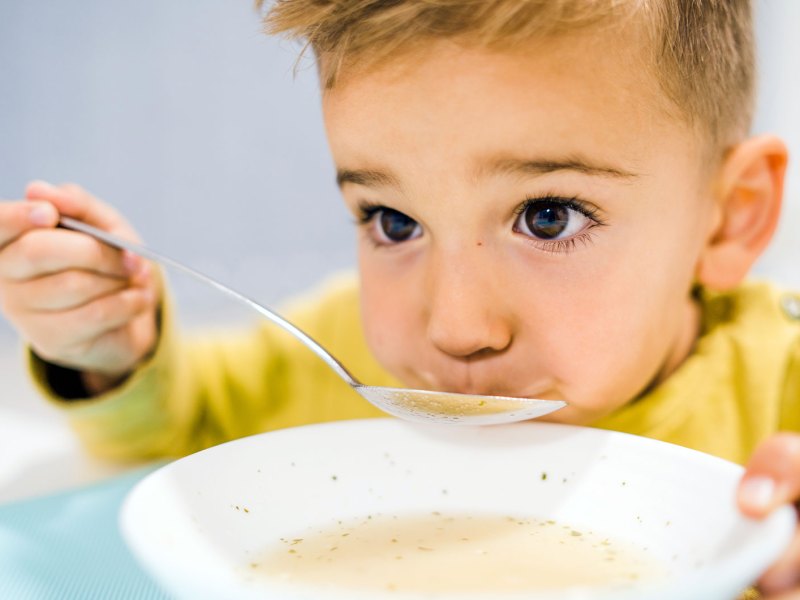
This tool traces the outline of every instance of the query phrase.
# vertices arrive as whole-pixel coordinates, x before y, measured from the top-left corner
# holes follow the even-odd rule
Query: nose
[[[474,257],[457,254],[449,258],[442,256],[429,269],[427,282],[429,307],[427,333],[432,344],[443,353],[460,359],[504,350],[511,344],[513,337],[513,322],[504,307],[502,287],[493,276],[491,265],[482,263]]]

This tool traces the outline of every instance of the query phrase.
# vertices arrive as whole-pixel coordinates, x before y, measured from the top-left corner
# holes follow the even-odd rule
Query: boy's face
[[[697,333],[698,315],[690,294],[698,258],[711,232],[713,208],[708,174],[703,175],[700,144],[681,120],[667,114],[654,77],[641,68],[624,40],[587,35],[550,39],[517,53],[496,53],[433,42],[425,52],[367,72],[346,74],[322,99],[326,127],[346,204],[361,222],[359,247],[364,325],[369,345],[385,367],[411,387],[565,400],[570,404],[550,419],[584,424],[613,411],[668,375],[688,355]]]

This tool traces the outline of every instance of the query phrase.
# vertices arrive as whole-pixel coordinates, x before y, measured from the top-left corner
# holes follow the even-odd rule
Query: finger
[[[62,311],[79,307],[94,300],[130,286],[132,282],[127,278],[103,276],[91,271],[76,269],[67,270],[24,281],[7,281],[2,288],[5,312],[12,315],[22,310],[37,312]]]
[[[58,221],[58,213],[54,206],[48,202],[40,201],[33,202],[0,202],[0,250],[26,232],[37,227],[54,227]]]
[[[155,294],[151,288],[127,288],[121,291],[113,293],[71,310],[61,312],[28,314],[21,318],[21,328],[26,338],[32,341],[33,347],[42,358],[57,361],[81,361],[83,346],[94,341],[98,337],[127,325],[139,315],[155,308]]]
[[[745,473],[740,483],[737,496],[740,509],[745,515],[757,518],[763,517],[779,505],[794,501],[800,498],[800,434],[781,433],[771,437],[759,445],[748,463]]]
[[[129,374],[142,359],[151,354],[157,340],[157,329],[154,311],[142,312],[128,324],[119,329],[110,331],[95,339],[87,351],[97,355],[97,361],[94,368],[90,370],[104,377],[107,386],[109,376],[116,380],[122,375]],[[95,385],[104,383],[94,379]],[[94,378],[89,378],[88,383]]]
[[[796,534],[783,556],[764,573],[758,582],[760,590],[771,597],[774,594],[780,594],[796,588],[800,582],[800,534]]]
[[[762,596],[759,597],[765,600],[800,600],[800,591],[796,590],[794,591],[789,591],[775,595],[771,594]]]
[[[61,214],[66,215],[111,232],[130,235],[132,232],[120,214],[109,205],[101,201],[78,185],[69,183],[57,186],[41,181],[32,181],[26,188],[25,197],[30,200],[45,200],[53,204]]]
[[[128,277],[138,272],[142,268],[143,260],[133,260],[126,254],[84,234],[64,229],[33,230],[6,247],[0,256],[0,278],[19,281],[35,278],[71,269],[82,269],[113,277]]]

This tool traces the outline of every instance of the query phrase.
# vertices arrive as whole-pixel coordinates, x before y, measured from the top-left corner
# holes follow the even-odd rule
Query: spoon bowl
[[[86,234],[112,247],[129,251],[163,265],[171,267],[215,288],[258,312],[296,337],[316,354],[358,393],[368,401],[385,412],[406,420],[477,425],[499,424],[527,420],[542,416],[564,407],[566,403],[561,401],[479,395],[363,385],[330,353],[306,333],[273,311],[214,279],[143,245],[131,242],[75,219],[62,216],[59,223],[61,227]]]
[[[360,395],[385,412],[410,421],[424,422],[428,421],[458,423],[469,425],[482,425],[499,424],[532,419],[545,415],[564,406],[564,402],[558,401],[488,395],[477,395],[438,391],[359,385],[353,387]]]

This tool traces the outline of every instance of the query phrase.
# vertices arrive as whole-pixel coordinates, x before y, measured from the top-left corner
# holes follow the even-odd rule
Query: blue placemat
[[[17,600],[169,600],[168,596],[143,572],[125,546],[118,528],[118,514],[123,499],[133,485],[154,468],[150,467],[85,488],[20,502],[0,507],[0,599]]]

